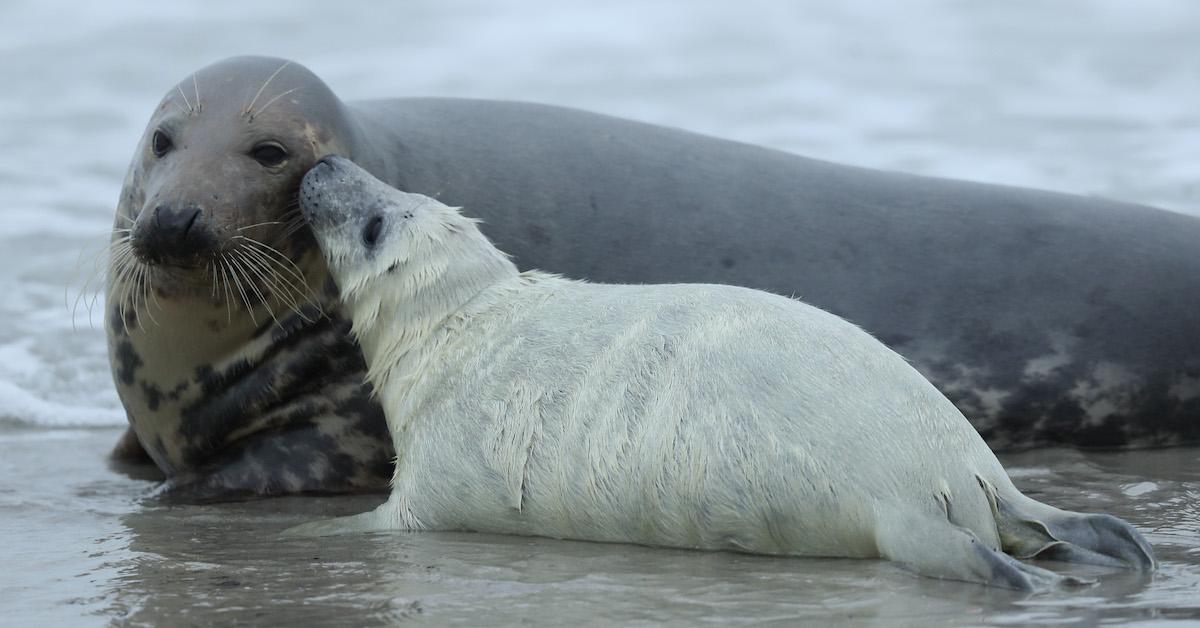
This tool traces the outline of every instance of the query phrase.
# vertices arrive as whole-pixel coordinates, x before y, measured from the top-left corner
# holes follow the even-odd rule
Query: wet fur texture
[[[1028,590],[1074,581],[1013,559],[1040,556],[1144,569],[1155,567],[1150,548],[1131,526],[1112,517],[1065,512],[1027,498],[1016,489],[984,442],[958,410],[903,359],[853,324],[801,302],[759,291],[721,285],[598,285],[518,269],[457,211],[431,199],[393,190],[343,158],[320,162],[305,178],[300,198],[338,284],[388,420],[398,457],[391,499],[372,513],[301,527],[296,535],[370,529],[463,530],[793,556],[883,557],[906,564],[921,574]],[[373,220],[384,224],[371,245],[364,229]]]

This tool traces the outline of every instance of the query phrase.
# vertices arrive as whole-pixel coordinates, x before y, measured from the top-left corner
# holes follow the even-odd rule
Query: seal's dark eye
[[[250,155],[263,166],[268,167],[280,166],[287,158],[287,153],[280,145],[273,143],[265,143],[259,145],[252,149]]]
[[[157,157],[162,157],[173,148],[173,143],[169,136],[161,130],[156,130],[152,137],[151,147],[153,154]]]
[[[374,216],[367,224],[364,228],[362,234],[362,238],[365,245],[369,247],[374,247],[378,240],[382,230],[383,220],[383,216]]]

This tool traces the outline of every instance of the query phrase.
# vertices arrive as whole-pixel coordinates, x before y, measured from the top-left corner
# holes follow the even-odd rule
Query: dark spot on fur
[[[114,307],[110,309],[109,321],[111,330],[114,335],[121,337],[126,335],[127,330],[122,321],[119,308]]]
[[[354,428],[361,433],[391,440],[383,410],[373,397],[373,389],[369,383],[364,383],[357,389],[355,394],[337,403],[336,410],[342,416],[355,418]]]
[[[117,373],[119,381],[126,386],[133,386],[136,371],[144,364],[142,360],[134,348],[132,343],[127,340],[122,340],[118,342],[115,352],[115,356],[117,361]]]
[[[166,395],[168,399],[174,402],[178,402],[191,383],[185,381],[178,384],[170,391]]]
[[[141,380],[140,385],[148,408],[152,411],[157,411],[159,408],[164,395],[158,387],[151,383]]]
[[[213,395],[218,391],[229,387],[230,384],[239,381],[246,375],[252,372],[252,367],[248,360],[243,358],[235,362],[221,372],[217,372],[209,365],[203,365],[197,368],[195,378],[202,390],[202,394],[206,396]]]
[[[115,306],[110,309],[109,321],[110,327],[114,335],[119,337],[126,336],[129,330],[135,329],[139,326],[138,317],[134,307],[126,310],[124,320],[121,316],[121,309]]]
[[[720,263],[723,268],[728,269],[733,268],[736,264],[735,260],[728,257],[720,259]]]

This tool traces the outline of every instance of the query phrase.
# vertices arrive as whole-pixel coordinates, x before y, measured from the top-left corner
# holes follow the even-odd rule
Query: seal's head
[[[236,273],[250,283],[256,276],[249,261],[275,256],[271,248],[293,258],[305,240],[296,195],[300,179],[320,156],[333,152],[352,153],[354,132],[340,100],[319,78],[300,65],[279,59],[260,57],[236,57],[205,67],[170,89],[155,110],[134,157],[118,211],[117,229],[127,235],[134,258],[178,287],[183,284],[208,286],[214,275]],[[243,256],[240,269],[229,257],[236,249],[255,248]]]
[[[341,295],[352,316],[356,334],[371,326],[383,311],[404,311],[405,318],[432,321],[503,277],[517,274],[514,265],[483,236],[474,220],[432,198],[391,188],[343,156],[328,156],[319,160],[303,179],[300,190],[300,206],[313,231]]]

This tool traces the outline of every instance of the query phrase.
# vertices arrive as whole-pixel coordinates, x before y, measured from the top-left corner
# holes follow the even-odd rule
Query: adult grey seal
[[[391,471],[392,452],[379,406],[369,398],[360,351],[348,337],[348,322],[338,312],[336,292],[295,204],[300,177],[321,154],[354,148],[359,131],[337,98],[306,70],[270,59],[236,59],[201,71],[168,93],[156,109],[131,165],[117,210],[109,272],[107,330],[115,383],[140,446],[167,476],[159,496],[190,501],[304,492],[336,492],[383,488]],[[139,451],[127,435],[114,453],[130,458]]]
[[[1094,447],[1168,445],[1200,439],[1200,218],[1084,197],[920,177],[841,166],[738,143],[567,109],[521,103],[427,98],[342,103],[311,71],[279,59],[240,56],[203,69],[171,88],[155,111],[134,157],[118,209],[109,332],[115,381],[138,438],[126,437],[121,452],[137,452],[139,440],[171,478],[168,488],[186,484],[207,494],[339,490],[381,481],[387,453],[367,443],[385,434],[377,408],[354,383],[361,373],[351,341],[335,339],[345,326],[303,225],[288,223],[300,175],[326,152],[347,155],[386,183],[466,208],[517,264],[605,282],[719,282],[793,295],[859,324],[902,354],[958,405],[993,446],[1072,445]],[[293,447],[325,452],[330,461],[313,469],[284,469]],[[244,244],[240,270],[228,258],[237,244]],[[363,438],[326,439],[352,427]],[[271,299],[278,326],[259,302]],[[181,318],[157,312],[173,303]],[[293,303],[307,315],[287,315]]]
[[[388,421],[398,457],[390,500],[370,513],[303,526],[298,533],[380,529],[462,530],[797,556],[882,557],[907,564],[921,574],[1028,590],[1057,585],[1060,576],[1011,558],[1039,556],[1148,570],[1156,566],[1151,549],[1135,529],[1115,517],[1062,511],[1021,495],[978,433],[956,408],[901,357],[847,321],[788,298],[746,288],[714,285],[598,285],[519,269],[481,234],[474,221],[429,197],[396,191],[340,156],[322,159],[303,180],[300,200],[339,287]]]

